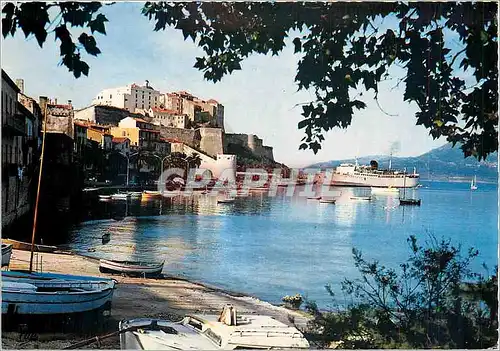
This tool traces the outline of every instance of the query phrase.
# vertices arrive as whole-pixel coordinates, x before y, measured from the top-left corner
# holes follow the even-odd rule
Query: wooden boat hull
[[[421,205],[421,201],[419,198],[418,200],[414,199],[399,199],[400,203],[400,205],[406,205],[419,206]]]
[[[6,244],[11,244],[13,249],[21,250],[26,251],[31,251],[31,243],[28,243],[10,239],[2,239],[2,242]],[[51,246],[38,244],[34,244],[34,251],[36,252],[40,252],[51,253],[59,249],[55,246]]]
[[[55,315],[86,312],[96,310],[108,306],[111,308],[111,302],[115,284],[110,282],[80,281],[52,280],[44,281],[38,281],[30,279],[15,279],[15,281],[9,280],[3,280],[2,287],[2,314],[27,315]],[[43,289],[41,292],[34,289]]]
[[[2,243],[2,259],[1,266],[9,266],[12,252],[12,245],[10,244],[6,244]]]
[[[147,263],[137,262],[121,261],[105,260],[101,259],[99,267],[100,272],[104,273],[119,274],[135,275],[144,276],[156,276],[161,274],[164,265],[164,261],[160,263]]]

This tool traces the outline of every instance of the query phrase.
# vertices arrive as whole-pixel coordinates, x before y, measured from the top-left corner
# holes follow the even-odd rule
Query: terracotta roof
[[[47,104],[48,107],[62,108],[71,110],[72,108],[72,106],[71,105],[55,104]]]
[[[74,125],[79,125],[77,126],[86,127],[87,129],[88,125],[87,123],[75,120],[74,121]]]
[[[161,112],[173,114],[177,114],[177,111],[168,109],[154,108],[151,109],[155,112]]]
[[[171,143],[182,143],[181,141],[175,138],[163,138],[167,141]]]
[[[149,123],[148,122],[141,118],[136,117],[132,117],[133,119],[139,122],[145,123]]]
[[[112,142],[115,143],[122,143],[126,141],[127,140],[131,140],[127,137],[113,137]]]
[[[214,103],[219,104],[219,102],[218,101],[214,99],[210,99],[209,101],[208,99],[208,103]]]

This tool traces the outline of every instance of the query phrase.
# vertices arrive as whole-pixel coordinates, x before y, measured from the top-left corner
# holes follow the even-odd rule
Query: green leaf
[[[87,53],[88,53],[95,56],[102,52],[96,47],[96,42],[93,36],[90,36],[85,33],[82,33],[79,37],[79,41],[84,47]]]
[[[88,25],[90,27],[92,34],[96,31],[100,33],[106,35],[105,26],[104,22],[108,22],[108,19],[102,14],[98,14],[94,20],[90,21]]]
[[[300,52],[302,48],[301,39],[298,37],[297,37],[293,40],[294,48],[294,53],[296,53]]]

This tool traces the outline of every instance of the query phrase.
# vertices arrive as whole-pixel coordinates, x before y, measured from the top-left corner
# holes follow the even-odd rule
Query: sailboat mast
[[[45,104],[44,113],[44,127],[42,139],[42,147],[40,161],[40,166],[38,182],[36,199],[34,213],[33,227],[32,234],[31,246],[30,261],[29,272],[32,272],[33,259],[35,240],[37,220],[38,208],[39,200],[41,185],[42,173],[44,156],[45,146],[46,135],[47,119],[47,104]]]
[[[403,193],[403,197],[405,200],[406,186],[406,167],[404,170],[404,178]]]

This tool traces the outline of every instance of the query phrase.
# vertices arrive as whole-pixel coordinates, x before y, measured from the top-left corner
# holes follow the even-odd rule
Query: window
[[[112,94],[110,94],[110,100],[112,98]]]
[[[122,136],[126,136],[126,132],[124,130],[122,133]]]

